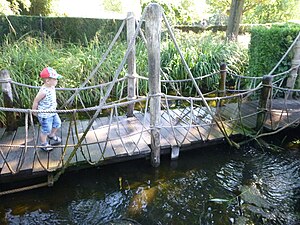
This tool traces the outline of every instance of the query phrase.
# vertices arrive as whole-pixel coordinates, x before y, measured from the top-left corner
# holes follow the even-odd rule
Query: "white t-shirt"
[[[56,96],[56,92],[54,87],[48,87],[42,86],[40,90],[41,92],[45,93],[46,96],[38,103],[38,107],[36,108],[39,110],[56,110],[57,105]],[[52,116],[56,114],[54,113],[38,113],[38,116],[43,118],[47,118]]]

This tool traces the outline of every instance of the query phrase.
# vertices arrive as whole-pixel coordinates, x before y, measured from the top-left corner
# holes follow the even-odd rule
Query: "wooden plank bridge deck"
[[[77,151],[70,163],[70,167],[100,165],[150,156],[150,147],[151,141],[150,130],[149,113],[145,115],[139,112],[135,112],[134,117],[119,116],[118,118],[114,117],[111,124],[109,117],[101,117],[96,119],[84,139],[81,146]],[[30,127],[27,139],[27,146],[18,147],[25,144],[25,127],[19,127],[16,131],[10,132],[6,132],[2,127],[0,130],[0,144],[8,146],[1,147],[5,161],[2,156],[0,159],[0,183],[4,183],[8,180],[16,178],[30,178],[47,175],[50,171],[59,170],[66,162],[78,140],[83,134],[89,122],[88,120],[77,120],[76,123],[63,122],[60,134],[64,144],[69,143],[65,150],[63,145],[59,146],[50,152],[46,152],[34,147],[38,142],[39,127]],[[180,146],[180,149],[184,149],[194,144],[205,146],[214,144],[224,142],[224,136],[216,124],[213,124],[211,119],[202,120],[195,109],[194,114],[201,119],[197,125],[197,118],[190,118],[190,114],[185,110],[174,109],[168,112],[162,110],[161,121],[161,147],[162,153],[170,153],[172,146]],[[226,130],[228,136],[232,137],[241,133],[240,124],[242,123],[249,128],[254,128],[256,121],[257,102],[244,103],[239,107],[237,103],[221,106],[219,114],[223,119],[222,124]],[[296,120],[300,118],[300,101],[292,100],[285,102],[281,99],[272,101],[272,112],[266,120],[265,127],[271,130],[278,129],[288,123]],[[250,115],[241,120],[239,116]]]

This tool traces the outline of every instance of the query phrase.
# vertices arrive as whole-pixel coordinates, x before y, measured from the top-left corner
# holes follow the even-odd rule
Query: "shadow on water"
[[[234,150],[227,147],[205,148],[182,153],[177,161],[171,161],[168,157],[163,157],[161,167],[152,169],[148,160],[139,160],[66,174],[51,188],[46,188],[0,197],[0,224],[127,224],[175,224],[200,224],[206,225],[210,224],[225,225],[236,224],[240,225],[253,224],[278,224],[291,225],[300,224],[300,153],[296,151],[270,152],[255,148],[249,145],[238,150]]]

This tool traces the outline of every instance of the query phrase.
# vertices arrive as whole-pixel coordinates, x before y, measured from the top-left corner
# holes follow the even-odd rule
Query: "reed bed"
[[[42,81],[39,78],[39,72],[46,66],[51,66],[65,77],[59,83],[58,87],[79,87],[99,62],[102,56],[107,49],[110,43],[110,38],[95,36],[94,40],[84,43],[81,45],[54,40],[48,37],[32,37],[29,33],[18,40],[13,40],[8,36],[1,46],[0,69],[6,69],[10,72],[12,79],[18,82],[26,84],[40,86]],[[184,33],[177,31],[175,35],[185,59],[189,66],[194,77],[202,76],[206,74],[218,71],[221,62],[226,62],[230,71],[241,74],[245,72],[247,67],[248,59],[247,49],[235,43],[225,43],[222,34],[207,32],[200,34],[188,33]],[[163,38],[161,45],[161,66],[163,71],[168,75],[169,79],[187,79],[188,75],[181,61],[179,54],[167,33]],[[107,58],[88,85],[94,85],[111,81],[113,76],[124,56],[127,46],[126,41],[118,41]],[[146,47],[141,38],[136,40],[137,73],[147,77],[148,63]],[[16,101],[15,106],[23,108],[31,108],[32,101],[37,92],[36,89],[21,88],[19,87],[17,91],[20,97]],[[101,96],[100,90],[89,90],[81,93],[81,98],[86,106],[90,106],[97,105]],[[198,82],[201,88],[206,91],[212,90],[216,88],[217,81],[213,78],[208,78]],[[111,98],[116,98],[123,92],[123,96],[126,95],[126,86],[125,88],[118,85],[113,91]],[[148,85],[146,81],[140,80],[138,86],[140,95],[148,93]],[[191,94],[196,91],[192,88],[191,82],[180,86],[182,93]],[[61,103],[70,97],[72,93],[58,93],[58,98]],[[119,75],[123,76],[126,74],[126,66]],[[0,120],[3,124],[3,115],[0,115]]]

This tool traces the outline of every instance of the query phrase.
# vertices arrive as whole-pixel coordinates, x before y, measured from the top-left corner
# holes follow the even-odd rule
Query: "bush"
[[[291,23],[280,25],[273,25],[269,27],[262,26],[258,27],[254,27],[251,31],[251,40],[249,50],[249,67],[248,71],[251,76],[261,76],[269,73],[276,65],[289,48],[300,31],[300,25],[295,24]],[[293,55],[291,51],[280,65],[273,73],[279,73],[285,71],[290,68]]]
[[[82,18],[62,17],[50,17],[28,16],[7,16],[9,17],[0,16],[0,44],[5,40],[5,36],[9,35],[13,36],[15,40],[21,38],[22,36],[30,34],[30,36],[37,37],[42,37],[45,35],[50,37],[55,40],[70,42],[78,44],[86,44],[91,40],[93,40],[97,33],[97,38],[106,39],[112,37],[116,34],[122,22],[121,20],[101,19]],[[126,38],[126,34],[124,31],[121,37]]]

